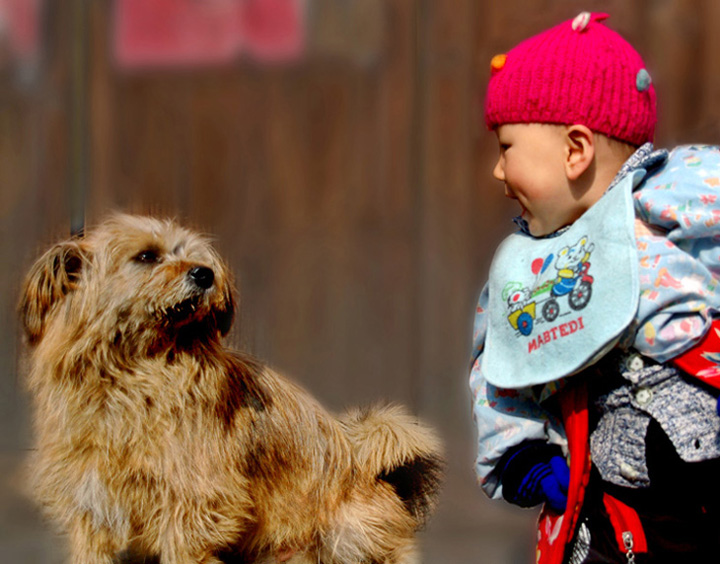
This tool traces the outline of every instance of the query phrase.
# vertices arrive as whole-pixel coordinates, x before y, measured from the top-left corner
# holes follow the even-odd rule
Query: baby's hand
[[[531,507],[546,502],[555,512],[563,513],[567,504],[567,494],[569,483],[569,468],[561,453],[560,448],[554,445],[549,445],[543,441],[530,441],[519,446],[501,460],[501,478],[503,497],[509,502],[522,507]]]

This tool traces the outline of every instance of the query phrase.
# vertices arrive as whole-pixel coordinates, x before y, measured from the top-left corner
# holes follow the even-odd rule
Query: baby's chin
[[[564,227],[572,223],[564,222],[552,223],[542,222],[537,220],[526,213],[523,217],[526,219],[529,231],[532,236],[537,238],[547,236],[552,234]]]

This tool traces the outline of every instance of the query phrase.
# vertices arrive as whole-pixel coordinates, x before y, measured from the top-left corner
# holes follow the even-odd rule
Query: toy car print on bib
[[[558,236],[537,239],[523,233],[514,233],[503,242],[494,257],[489,276],[489,303],[488,328],[483,359],[483,372],[489,382],[499,387],[514,388],[546,383],[575,373],[587,366],[614,344],[633,319],[639,303],[638,261],[634,233],[634,214],[632,190],[646,173],[639,169],[609,191],[571,226]]]

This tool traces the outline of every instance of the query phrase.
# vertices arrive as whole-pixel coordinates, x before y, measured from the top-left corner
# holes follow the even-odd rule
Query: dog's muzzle
[[[194,267],[188,273],[189,280],[199,288],[203,290],[207,290],[211,288],[214,282],[214,273],[210,268],[204,267]]]
[[[183,323],[196,316],[202,303],[204,303],[206,292],[212,288],[215,282],[215,276],[213,270],[207,267],[201,266],[196,266],[187,271],[186,278],[186,286],[189,296],[183,300],[163,309],[162,313],[171,321],[175,323]]]

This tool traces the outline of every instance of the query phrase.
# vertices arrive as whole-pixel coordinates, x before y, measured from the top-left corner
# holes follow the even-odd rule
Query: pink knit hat
[[[583,12],[578,16],[522,42],[505,55],[497,55],[491,62],[492,73],[487,90],[485,116],[488,127],[493,129],[502,124],[523,123],[582,124],[597,132],[638,146],[653,139],[656,122],[656,94],[649,75],[640,56],[631,45],[617,33],[599,22],[610,16],[603,14]]]

